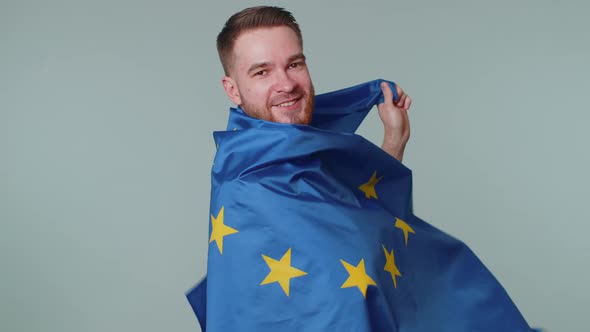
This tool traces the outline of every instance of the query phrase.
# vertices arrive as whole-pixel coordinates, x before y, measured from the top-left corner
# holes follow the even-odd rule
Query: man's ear
[[[233,103],[237,105],[241,105],[241,99],[239,91],[235,82],[232,78],[228,76],[223,76],[222,81],[223,87],[228,97]]]

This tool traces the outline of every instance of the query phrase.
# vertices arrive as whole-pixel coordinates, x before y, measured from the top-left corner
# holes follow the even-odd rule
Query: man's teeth
[[[283,107],[287,107],[292,105],[295,104],[296,101],[288,101],[290,102],[286,102],[278,105],[276,106]]]

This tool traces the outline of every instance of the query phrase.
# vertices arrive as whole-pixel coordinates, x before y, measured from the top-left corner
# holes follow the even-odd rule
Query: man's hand
[[[399,98],[394,102],[393,97],[393,93],[387,82],[382,82],[381,87],[384,97],[384,103],[378,104],[378,112],[384,126],[384,136],[382,149],[401,162],[402,160],[406,144],[410,136],[410,126],[407,112],[411,105],[412,101],[396,83],[396,90]]]

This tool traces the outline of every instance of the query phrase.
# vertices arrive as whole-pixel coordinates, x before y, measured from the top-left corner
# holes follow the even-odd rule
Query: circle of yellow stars
[[[277,260],[262,253],[262,257],[270,270],[259,286],[278,283],[287,297],[290,295],[290,285],[291,279],[299,277],[306,276],[306,272],[291,265],[292,257],[292,248],[288,248],[281,258]],[[364,258],[361,259],[356,266],[340,258],[340,261],[349,276],[339,288],[352,288],[356,287],[365,298],[369,286],[377,286],[376,282],[367,274],[365,264]],[[209,243],[215,242],[220,253],[223,254],[223,245],[224,237],[240,232],[224,223],[224,207],[222,206],[216,217],[211,214],[211,223],[212,229]],[[395,258],[393,249],[388,250],[382,243],[385,260],[384,270],[390,273],[395,288],[397,288],[397,277],[403,277],[395,262]],[[366,199],[379,199],[374,186],[379,183],[384,176],[378,177],[376,170],[367,182],[358,187],[365,195]],[[416,234],[411,226],[401,219],[396,217],[394,227],[400,229],[403,233],[405,246],[408,245],[409,234]]]

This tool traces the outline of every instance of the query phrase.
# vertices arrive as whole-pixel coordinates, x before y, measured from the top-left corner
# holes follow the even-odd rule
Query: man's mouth
[[[285,101],[279,104],[276,104],[275,107],[278,107],[282,108],[286,110],[291,110],[295,109],[299,106],[301,98],[303,97],[298,97],[298,98],[287,101]]]
[[[295,104],[296,101],[291,101],[283,103],[282,103],[276,106],[283,107],[287,107],[292,105]]]

